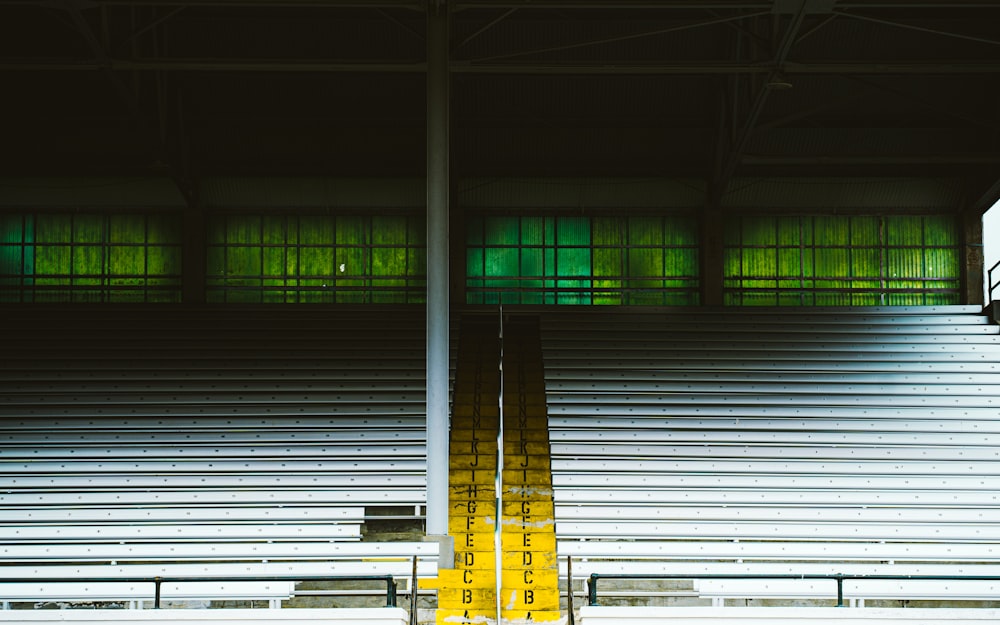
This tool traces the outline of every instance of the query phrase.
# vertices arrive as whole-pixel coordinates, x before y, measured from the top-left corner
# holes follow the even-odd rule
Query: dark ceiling
[[[957,210],[984,211],[1000,194],[1000,2],[981,0],[454,0],[0,0],[0,72],[2,76],[2,168],[13,175],[171,173],[182,185],[206,175],[424,175],[426,15],[444,5],[451,15],[453,174],[460,176],[650,176],[699,178],[718,196],[739,176],[948,178],[963,188]]]

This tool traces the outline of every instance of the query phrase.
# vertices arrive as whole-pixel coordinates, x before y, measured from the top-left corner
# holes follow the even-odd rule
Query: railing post
[[[572,556],[567,556],[567,601],[568,625],[575,625],[575,617],[574,613],[575,609],[574,602],[574,598],[572,564]]]
[[[387,607],[397,607],[397,585],[395,579],[391,576],[387,576]]]
[[[599,577],[597,573],[593,573],[589,578],[588,583],[588,604],[591,606],[597,606],[597,581]]]
[[[837,584],[837,607],[844,607],[843,598],[843,588],[844,576],[838,573],[835,577]]]
[[[162,580],[159,576],[154,579],[155,590],[154,593],[154,609],[160,609],[161,605],[161,588]]]
[[[412,572],[410,583],[410,612],[409,625],[417,625],[418,587],[418,557],[413,555]]]

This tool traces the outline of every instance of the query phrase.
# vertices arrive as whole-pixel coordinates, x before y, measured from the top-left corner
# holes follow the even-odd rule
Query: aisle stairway
[[[455,542],[456,570],[440,572],[437,623],[496,623],[498,614],[502,623],[559,621],[560,617],[547,421],[539,335],[537,319],[515,317],[506,322],[501,340],[495,318],[469,317],[463,320],[455,384],[451,435],[450,530]],[[502,390],[502,454],[498,453]],[[496,524],[498,501],[502,510],[499,537]],[[502,462],[499,499],[497,495],[497,471]],[[500,569],[500,585],[495,574]]]

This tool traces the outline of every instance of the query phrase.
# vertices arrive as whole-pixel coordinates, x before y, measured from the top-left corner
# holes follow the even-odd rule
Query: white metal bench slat
[[[669,369],[663,370],[629,370],[617,369],[595,370],[567,369],[546,371],[546,385],[550,388],[563,388],[583,391],[596,385],[617,384],[631,385],[657,382],[719,381],[749,382],[770,384],[783,383],[862,383],[889,384],[896,383],[919,384],[1000,384],[1000,372],[986,373],[929,373],[921,371],[901,373],[873,372],[866,373],[822,371],[805,372],[801,371],[778,371],[770,372],[748,371],[736,371],[707,368],[682,371]]]
[[[826,540],[871,540],[976,542],[1000,540],[1000,526],[989,524],[900,523],[890,524],[763,522],[660,522],[558,521],[556,526],[558,538],[565,539],[574,537],[591,538],[623,538],[627,537],[659,539],[669,538],[686,539],[733,539],[816,540],[819,536]]]
[[[296,488],[231,490],[197,486],[189,490],[135,490],[116,482],[111,484],[110,489],[72,492],[57,491],[23,492],[0,492],[0,505],[7,506],[56,508],[67,507],[120,505],[125,506],[149,505],[157,506],[212,505],[227,504],[265,506],[307,504],[327,504],[382,505],[423,504],[427,501],[424,483],[409,486],[396,483],[390,489],[378,484],[362,488],[357,485],[342,488],[322,486]]]
[[[1000,543],[858,542],[763,541],[759,542],[739,540],[725,541],[664,541],[648,540],[634,541],[612,540],[559,540],[557,549],[560,556],[586,559],[590,561],[600,559],[667,560],[800,561],[808,560],[841,563],[848,561],[901,562],[955,562],[962,561],[983,563],[1000,561]]]
[[[340,391],[328,392],[324,390],[296,392],[247,390],[235,392],[190,392],[186,390],[157,390],[135,394],[98,390],[88,392],[64,393],[8,393],[0,395],[0,399],[5,407],[51,405],[71,405],[81,408],[92,404],[104,406],[158,404],[203,406],[228,405],[245,403],[263,405],[301,404],[305,405],[341,403],[345,404],[370,403],[390,405],[420,403],[426,399],[424,393],[402,392]]]
[[[826,445],[814,442],[809,446],[781,446],[760,442],[756,444],[723,444],[693,443],[686,445],[621,444],[617,445],[553,445],[552,458],[572,457],[596,457],[614,459],[608,462],[620,463],[621,468],[615,470],[631,470],[629,462],[636,462],[669,458],[732,458],[806,460],[924,461],[972,461],[983,462],[1000,459],[1000,446],[988,446],[988,440],[980,447],[911,446],[877,447],[842,445]],[[584,466],[574,461],[574,467]]]
[[[364,522],[365,507],[337,507],[321,506],[215,507],[201,506],[139,507],[133,506],[113,508],[68,508],[60,506],[47,509],[16,508],[4,504],[0,509],[0,523],[7,524],[15,523],[66,524],[120,523],[124,522],[137,524],[173,522],[180,523],[203,523],[209,521],[236,522],[253,521],[266,521],[272,523],[287,521],[336,523],[341,522]]]
[[[675,461],[661,460],[612,459],[608,460],[574,460],[552,459],[553,474],[566,474],[570,472],[593,473],[604,475],[633,473],[634,485],[647,485],[663,478],[659,476],[679,473],[698,474],[745,474],[776,475],[787,474],[809,476],[824,475],[834,477],[842,475],[868,475],[877,476],[890,473],[896,476],[977,476],[980,481],[988,476],[1000,475],[1000,462],[971,462],[962,460],[946,461],[877,461],[865,462],[832,460],[828,462],[806,459],[794,460],[689,459],[682,458]]]
[[[339,429],[322,431],[308,430],[291,431],[285,430],[267,431],[267,440],[262,440],[262,433],[250,431],[222,432],[202,431],[179,433],[170,431],[130,432],[100,430],[57,432],[36,426],[32,431],[0,432],[0,444],[14,448],[31,450],[32,445],[44,448],[50,446],[74,449],[121,450],[123,454],[138,453],[133,450],[149,450],[148,453],[198,449],[211,446],[244,447],[259,453],[278,447],[291,445],[300,446],[334,445],[339,448],[352,445],[411,444],[424,444],[426,438],[424,427],[409,426],[393,429],[374,427],[368,430]]]
[[[844,580],[843,595],[845,599],[908,599],[931,600],[996,600],[1000,595],[1000,582],[982,580]],[[797,598],[810,597],[836,598],[837,589],[835,580],[797,580],[791,579],[769,580],[724,580],[704,579],[694,581],[694,589],[702,597],[715,597]]]
[[[56,475],[48,477],[34,476],[0,477],[0,488],[11,490],[66,489],[128,490],[154,488],[170,490],[191,489],[202,487],[210,489],[241,488],[261,489],[278,488],[344,488],[348,487],[393,489],[399,487],[425,487],[426,479],[422,472],[416,475],[397,474],[393,475],[366,474],[356,475],[337,473],[310,476],[293,473],[284,475],[200,475],[188,474],[164,475],[107,475],[94,477],[77,474]]]
[[[424,415],[424,406],[423,402],[386,405],[361,402],[356,404],[338,403],[328,404],[302,404],[295,402],[280,404],[263,404],[245,403],[214,405],[200,405],[193,407],[176,406],[168,402],[160,406],[153,405],[92,407],[70,404],[24,407],[0,406],[0,417],[21,416],[48,418],[60,417],[67,418],[112,417],[154,417],[169,418],[173,416],[187,417],[193,414],[209,417],[233,417],[248,416],[289,417],[319,415],[338,416],[370,416]]]
[[[579,579],[593,574],[622,574],[671,576],[681,580],[690,575],[877,575],[930,576],[997,576],[997,567],[995,563],[976,564],[962,563],[942,563],[914,564],[910,563],[882,564],[866,562],[720,562],[688,561],[680,562],[637,560],[590,560],[573,558],[573,577]],[[560,560],[560,570],[563,576],[566,572],[566,560]]]
[[[295,446],[284,445],[238,446],[234,445],[142,446],[103,447],[95,445],[35,447],[27,450],[24,446],[14,446],[0,439],[0,460],[11,461],[29,459],[35,462],[43,460],[59,459],[70,462],[79,462],[85,460],[100,460],[120,462],[133,461],[137,458],[184,463],[209,458],[241,458],[253,463],[270,461],[275,458],[291,459],[328,458],[401,458],[410,457],[425,458],[426,447],[422,440],[411,444],[400,444],[388,445],[375,443],[361,446],[356,444]]]
[[[90,542],[98,540],[111,541],[146,541],[167,540],[209,542],[213,541],[260,540],[330,540],[361,539],[360,525],[341,523],[317,523],[313,524],[293,523],[263,524],[259,523],[205,524],[186,523],[175,525],[151,524],[44,525],[3,526],[4,542],[8,544],[19,542],[54,542],[59,541]]]
[[[729,488],[705,486],[684,488],[643,489],[611,488],[594,488],[561,486],[556,489],[556,500],[567,505],[607,504],[611,502],[657,506],[699,505],[752,505],[817,506],[911,506],[919,504],[932,509],[952,506],[958,508],[1000,505],[1000,488],[960,491],[949,487],[936,490],[891,488],[860,490],[846,484],[838,487],[793,489],[792,485],[785,489],[749,488]]]
[[[573,393],[588,394],[596,391],[602,395],[662,394],[685,393],[695,394],[716,393],[725,394],[768,393],[811,396],[822,394],[837,398],[844,396],[865,396],[874,394],[927,396],[932,395],[975,395],[979,394],[1000,395],[1000,384],[945,384],[933,383],[917,384],[897,383],[893,384],[877,383],[846,383],[761,381],[747,382],[738,381],[722,382],[689,380],[677,381],[636,382],[630,381],[613,380],[602,383],[598,381],[572,382],[553,382],[546,385],[548,392],[566,397]]]
[[[414,460],[401,459],[391,460],[384,457],[374,456],[345,460],[332,459],[316,461],[288,459],[249,458],[245,460],[225,460],[207,461],[196,458],[169,460],[147,460],[137,461],[129,459],[98,461],[83,459],[40,460],[28,462],[4,462],[0,467],[0,475],[12,476],[25,475],[34,476],[55,475],[81,472],[96,476],[107,473],[124,473],[137,476],[146,473],[166,475],[175,472],[192,472],[202,476],[217,474],[229,474],[238,475],[242,472],[249,473],[310,475],[320,473],[364,474],[372,472],[380,474],[409,473],[420,473],[425,471],[426,463],[424,459]]]
[[[258,543],[231,542],[163,543],[145,542],[130,544],[86,543],[32,545],[0,544],[0,563],[57,561],[68,562],[176,561],[279,560],[319,560],[330,561],[350,559],[437,557],[437,545],[430,543],[394,542],[280,542]]]
[[[935,509],[928,507],[865,507],[849,508],[845,507],[763,506],[675,506],[671,507],[627,505],[618,506],[608,505],[555,505],[555,515],[560,521],[581,520],[592,520],[596,521],[612,519],[635,521],[669,520],[726,521],[736,520],[748,522],[757,521],[837,523],[996,523],[1000,524],[1000,507]]]
[[[425,416],[396,415],[348,416],[332,420],[327,416],[302,415],[289,419],[272,416],[257,417],[238,415],[221,417],[180,415],[153,417],[130,416],[126,419],[93,415],[68,419],[63,414],[56,418],[32,417],[13,417],[0,422],[0,432],[7,431],[16,434],[30,428],[47,429],[52,433],[81,431],[85,432],[122,433],[141,431],[169,435],[183,435],[196,436],[200,433],[210,432],[214,435],[236,434],[233,430],[256,430],[264,443],[268,440],[265,436],[272,428],[284,433],[301,431],[307,433],[318,431],[327,432],[405,428],[425,428]]]
[[[553,416],[549,418],[550,438],[569,441],[576,437],[584,438],[597,435],[605,442],[645,440],[655,442],[661,437],[681,437],[691,440],[741,440],[760,436],[791,437],[799,443],[811,436],[820,435],[865,436],[877,440],[884,436],[888,442],[899,436],[931,436],[947,444],[967,442],[974,444],[985,436],[987,440],[1000,432],[1000,419],[975,420],[889,419],[856,419],[757,417],[726,417],[696,418],[661,415],[647,417],[617,416],[593,417]]]
[[[153,600],[155,596],[155,585],[151,582],[146,583],[130,582],[90,582],[62,583],[0,582],[0,601],[80,601]],[[295,582],[270,581],[266,582],[241,581],[233,582],[161,583],[161,600],[222,600],[245,599],[288,599],[294,594]]]
[[[988,493],[1000,492],[1000,483],[995,479],[975,476],[922,474],[916,471],[911,475],[898,475],[886,472],[826,475],[803,475],[792,469],[783,475],[743,474],[735,473],[725,474],[720,466],[719,471],[696,474],[681,471],[659,475],[643,474],[606,474],[557,472],[553,474],[553,484],[557,493],[556,501],[561,501],[560,493],[563,489],[578,490],[589,487],[601,489],[618,488],[635,497],[634,501],[641,504],[646,492],[703,489],[710,489],[716,492],[775,490],[814,490],[832,493],[847,491],[878,491],[895,490],[912,493],[910,501],[915,503],[924,491],[952,492],[958,495],[958,491],[982,491]],[[829,504],[843,505],[852,501],[848,494],[843,501],[830,496]]]
[[[971,407],[984,408],[995,407],[995,398],[987,394],[901,395],[876,394],[870,395],[845,394],[841,396],[808,393],[794,394],[780,393],[752,394],[668,393],[606,392],[578,394],[551,392],[546,396],[551,404],[579,403],[584,402],[590,405],[646,405],[666,408],[675,405],[692,404],[708,406],[764,406],[787,405],[823,406],[906,407],[912,406],[926,408],[949,407]]]
[[[775,405],[715,405],[705,404],[689,405],[677,404],[668,406],[654,405],[632,405],[625,402],[618,404],[593,405],[583,402],[561,404],[550,400],[548,408],[549,414],[557,417],[566,416],[574,417],[588,415],[598,418],[661,418],[666,414],[682,417],[763,418],[824,418],[881,420],[907,417],[914,420],[936,419],[941,420],[948,419],[982,421],[995,421],[997,412],[995,406],[953,407],[931,407],[909,406],[901,408],[887,407],[838,406],[825,407],[821,401],[816,405],[797,404]]]
[[[412,573],[412,560],[407,557],[372,561],[316,561],[233,563],[192,563],[105,565],[90,564],[29,566],[15,565],[0,567],[0,583],[8,581],[22,581],[40,578],[77,578],[81,579],[110,578],[201,577],[218,577],[235,580],[245,580],[256,577],[285,576],[296,577],[325,576],[389,575],[408,579]],[[418,559],[418,577],[433,576],[437,574],[436,558]]]

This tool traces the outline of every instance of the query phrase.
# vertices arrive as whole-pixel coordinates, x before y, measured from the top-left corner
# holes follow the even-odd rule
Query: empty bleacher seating
[[[780,310],[623,311],[578,310],[542,316],[559,555],[574,557],[573,574],[720,574],[997,575],[1000,548],[1000,335],[976,307]],[[699,581],[705,597],[752,597],[766,582]],[[774,581],[761,596],[835,597],[835,584],[821,581],[794,591]],[[980,581],[974,590],[950,581],[950,598],[982,598],[989,583]],[[905,588],[872,587],[869,598],[903,597]],[[865,598],[864,585],[856,585],[851,598]]]
[[[411,575],[413,556],[420,558],[420,575],[435,574],[437,545],[414,538],[397,542],[372,542],[365,525],[385,518],[419,527],[425,508],[424,330],[422,308],[379,309],[81,306],[4,307],[1,334],[5,356],[0,365],[0,583],[0,600],[149,598],[152,584],[92,584],[92,578],[219,577],[230,581],[164,591],[164,597],[281,599],[295,592],[288,583],[247,581],[262,576]],[[74,584],[23,584],[40,578],[79,578]]]

